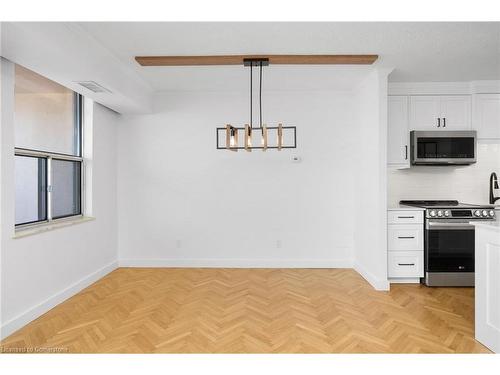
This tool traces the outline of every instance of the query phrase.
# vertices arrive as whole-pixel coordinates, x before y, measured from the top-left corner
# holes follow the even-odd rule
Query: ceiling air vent
[[[91,91],[95,93],[111,93],[111,91],[105,88],[99,84],[93,81],[79,81],[75,83],[77,83],[82,86]]]

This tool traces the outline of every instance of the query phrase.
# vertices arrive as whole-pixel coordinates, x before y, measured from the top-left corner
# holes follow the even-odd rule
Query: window
[[[16,224],[24,224],[47,220],[47,159],[43,158],[27,156],[22,156],[16,155],[15,160],[15,171],[16,175],[15,184],[15,208]]]
[[[16,226],[30,225],[75,216],[82,214],[82,172],[83,168],[82,149],[82,96],[29,70],[17,65],[15,71],[15,220]]]
[[[52,218],[59,218],[81,214],[81,203],[80,199],[81,183],[81,162],[77,161],[70,161],[62,159],[52,159]]]

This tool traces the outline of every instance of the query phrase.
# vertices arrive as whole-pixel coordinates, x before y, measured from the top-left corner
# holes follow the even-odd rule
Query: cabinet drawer
[[[389,224],[388,227],[388,251],[412,251],[423,250],[423,224]]]
[[[401,278],[422,277],[424,276],[423,267],[423,251],[410,251],[406,252],[390,252],[388,255],[388,277],[393,278]]]
[[[388,219],[388,224],[412,224],[423,223],[423,210],[402,210],[400,211],[390,210],[387,215]]]

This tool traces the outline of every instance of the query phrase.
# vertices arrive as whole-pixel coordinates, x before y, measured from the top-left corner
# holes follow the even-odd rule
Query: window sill
[[[16,229],[13,238],[16,239],[25,237],[45,232],[50,231],[61,228],[75,225],[95,220],[94,217],[85,216],[81,216],[76,218],[70,218],[62,220],[56,222],[36,224],[36,225],[28,227]]]

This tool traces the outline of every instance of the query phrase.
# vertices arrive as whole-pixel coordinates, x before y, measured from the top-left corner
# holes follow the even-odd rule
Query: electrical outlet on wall
[[[282,246],[282,241],[278,239],[276,242],[276,248],[281,248]]]

